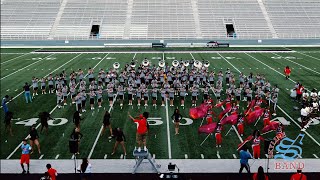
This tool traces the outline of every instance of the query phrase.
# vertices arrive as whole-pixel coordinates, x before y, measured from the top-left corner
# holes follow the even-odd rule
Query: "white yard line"
[[[162,53],[162,57],[163,55],[162,60],[166,61],[165,60],[165,56],[163,51]]]
[[[74,159],[74,153],[71,158],[72,159]]]
[[[295,53],[301,54],[308,57],[312,58],[316,60],[319,60],[320,62],[320,59],[306,54],[298,51],[295,51]],[[291,49],[284,47],[286,49],[291,50]]]
[[[293,121],[295,125],[296,124],[299,128],[301,128],[299,124],[290,116],[278,105],[277,104],[278,109],[282,111],[287,117],[291,119],[292,123]],[[320,143],[313,138],[306,130],[305,133],[305,134],[311,138],[319,147],[320,145]],[[219,54],[222,58],[226,60],[230,65],[240,73],[240,71],[233,65],[222,56]],[[263,64],[264,64],[264,63],[257,59],[246,53],[244,54],[246,54],[254,59],[255,59]],[[271,69],[272,69],[280,74],[284,76],[284,75],[275,70],[269,66],[265,64],[265,65]]]
[[[167,131],[168,147],[168,158],[171,159],[172,159],[171,145],[170,130],[170,122],[169,118],[168,105],[168,100],[167,97],[165,101],[166,101],[165,109],[166,107],[166,115],[167,127]]]
[[[55,158],[56,159],[58,159],[60,155],[58,153]]]
[[[22,143],[22,141],[15,149],[6,159],[10,159],[15,152],[21,147]],[[64,64],[54,70],[53,72],[57,70],[67,63],[81,55],[82,54],[80,54],[76,56]],[[50,112],[49,114],[51,114],[56,110],[58,106],[56,105]],[[103,59],[105,59],[108,55],[108,54],[100,61],[99,61],[97,65],[93,67],[93,69],[101,63]],[[39,123],[36,127],[37,130],[40,127],[41,123]],[[30,137],[30,135],[28,135],[25,139],[31,138]],[[78,82],[76,86],[80,85],[79,84]],[[85,75],[85,76],[86,77],[88,74]],[[49,75],[48,73],[47,77]]]
[[[313,154],[314,157],[318,159],[319,157],[315,154]]]
[[[43,61],[43,59],[42,59],[40,60],[39,60],[30,64],[29,65],[19,69],[18,70],[7,75],[1,78],[0,80],[2,80],[15,74],[29,67],[30,66],[31,66],[41,61]],[[53,54],[50,55],[45,58],[52,56]]]
[[[106,158],[108,157],[106,153],[104,156],[104,159],[108,159]]]
[[[252,56],[247,53],[244,53],[253,59],[257,61],[271,69],[279,74],[284,77],[286,76],[282,73],[276,70],[263,62],[256,58]],[[289,79],[290,81],[296,84],[297,82],[293,80],[290,78]],[[308,92],[312,92],[306,88],[305,88]]]
[[[195,59],[192,53],[190,51],[190,54],[193,60],[194,59]]]
[[[88,158],[90,159],[96,146],[99,139],[101,135],[103,129],[103,125],[102,125],[99,131],[98,135],[97,135],[93,145],[90,151]],[[115,102],[116,98],[118,94],[118,92],[114,98],[113,97],[113,102],[108,111],[110,113]]]
[[[40,159],[42,159],[44,155],[43,153],[39,158]]]
[[[234,153],[233,155],[233,158],[236,159],[237,159],[237,157]]]
[[[186,153],[185,155],[185,159],[188,159],[188,155]]]
[[[218,159],[221,159],[221,157],[219,153],[215,154],[217,155]]]
[[[76,56],[63,64],[51,72],[45,76],[43,77],[46,77],[58,70],[62,67],[66,65],[67,64],[81,55],[83,54],[80,54]],[[21,92],[17,95],[12,98],[12,100],[16,99],[18,97],[22,94],[23,94],[24,91]],[[11,101],[7,102],[7,105],[9,102]],[[3,106],[0,107],[1,109],[2,107]]]
[[[202,153],[201,155],[201,159],[204,159],[204,155]]]
[[[298,63],[291,60],[289,58],[283,57],[285,59],[286,60],[287,60],[293,63],[302,67],[315,73],[320,75],[320,72],[315,71],[310,68],[307,67]],[[275,53],[272,54],[279,56],[280,57],[282,57],[282,56],[279,55]]]
[[[24,53],[24,54],[11,59],[1,63],[2,64],[0,65],[5,64],[12,61],[16,59],[24,56],[28,54],[31,54],[29,53]]]
[[[132,59],[135,59],[137,53],[135,53]]]

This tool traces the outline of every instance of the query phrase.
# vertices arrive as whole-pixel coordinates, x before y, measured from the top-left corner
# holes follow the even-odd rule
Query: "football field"
[[[125,52],[118,51],[89,53],[85,51],[69,53],[61,52],[35,53],[32,49],[1,49],[1,97],[8,95],[14,98],[8,105],[9,110],[14,113],[14,120],[12,124],[14,137],[5,132],[3,109],[1,113],[1,159],[16,159],[20,158],[21,151],[19,147],[22,139],[26,138],[31,126],[35,126],[40,133],[40,121],[37,114],[44,111],[50,112],[55,119],[49,121],[49,135],[40,134],[41,156],[36,152],[31,155],[31,159],[71,159],[73,155],[69,152],[68,141],[74,126],[72,120],[76,105],[72,105],[69,97],[68,105],[60,109],[56,107],[56,94],[40,94],[30,103],[26,104],[22,90],[25,82],[31,83],[32,76],[40,78],[49,76],[49,74],[60,74],[64,69],[68,74],[81,68],[86,73],[89,68],[94,68],[96,77],[99,69],[110,69],[116,61],[120,63],[120,69],[131,62],[133,58],[138,60],[139,65],[145,57],[158,67],[159,59],[164,59],[170,66],[173,60],[189,60],[193,59],[210,61],[209,71],[213,70],[216,74],[220,71],[225,72],[228,67],[235,75],[238,86],[238,74],[242,71],[245,75],[254,74],[263,74],[272,86],[277,85],[280,89],[277,115],[272,118],[277,121],[287,121],[291,124],[285,127],[286,136],[294,140],[300,133],[300,110],[294,110],[293,106],[299,106],[298,102],[291,100],[290,91],[298,81],[310,91],[314,88],[320,91],[320,48],[288,48],[292,51],[233,51],[231,47],[227,51],[213,52],[189,51],[173,52],[167,51],[143,52],[139,51]],[[114,140],[108,141],[109,130],[101,137],[103,114],[107,111],[111,112],[111,123],[113,128],[118,127],[122,128],[126,137],[127,159],[133,159],[132,151],[135,146],[135,139],[136,125],[128,117],[128,112],[134,116],[146,111],[150,113],[149,117],[150,128],[147,140],[149,152],[158,159],[238,159],[237,146],[256,129],[262,130],[263,124],[262,119],[255,127],[253,123],[245,126],[245,132],[243,137],[239,136],[230,125],[226,125],[222,133],[223,142],[221,148],[216,149],[214,136],[210,136],[201,147],[200,143],[206,138],[206,134],[198,134],[198,129],[201,124],[201,119],[193,120],[189,117],[189,110],[191,106],[190,92],[186,99],[186,107],[181,108],[178,96],[174,101],[175,107],[169,107],[169,100],[165,106],[161,106],[161,98],[158,98],[157,107],[153,107],[150,100],[147,107],[142,106],[138,108],[135,100],[132,106],[128,106],[126,95],[124,105],[121,110],[119,101],[115,100],[114,106],[110,107],[108,101],[105,97],[101,109],[97,107],[91,111],[87,100],[87,111],[82,115],[81,132],[84,136],[81,140],[79,157],[88,157],[92,159],[119,159],[124,157],[120,146],[115,154],[111,156]],[[320,118],[316,118],[307,130],[302,141],[302,158],[320,158]],[[174,124],[171,116],[177,106],[184,118],[181,123],[179,135],[174,135]],[[285,66],[291,67],[292,73],[289,80],[285,79],[283,72]],[[272,132],[262,136],[266,138],[273,138],[276,134]],[[242,113],[246,108],[246,102],[241,102],[240,107]],[[220,108],[214,108],[215,113],[218,114],[223,110]],[[263,152],[263,144],[262,142],[261,158],[266,158]],[[211,91],[210,95],[215,101],[216,99]],[[289,50],[284,48],[279,49],[273,48],[273,50]],[[226,99],[224,93],[221,98]],[[225,134],[232,128],[228,135]],[[198,99],[202,99],[201,93]]]

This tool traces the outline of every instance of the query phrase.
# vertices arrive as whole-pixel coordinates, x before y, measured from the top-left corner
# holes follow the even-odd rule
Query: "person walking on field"
[[[290,77],[291,71],[291,70],[289,66],[286,66],[284,70],[285,76],[287,81]]]
[[[23,171],[22,174],[26,174],[25,173],[29,174],[30,160],[30,152],[32,149],[30,145],[26,143],[28,142],[26,141],[28,140],[24,139],[22,144],[21,147],[22,152],[20,160],[20,164],[22,168]],[[25,172],[24,163],[27,164],[27,171],[26,170]]]

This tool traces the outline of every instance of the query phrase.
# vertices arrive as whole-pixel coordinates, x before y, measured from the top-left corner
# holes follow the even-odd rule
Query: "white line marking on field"
[[[268,155],[266,154],[265,153],[265,157],[268,158]]]
[[[121,154],[120,159],[123,159],[123,154]]]
[[[72,155],[71,159],[74,159],[74,155]]]
[[[220,157],[219,153],[216,154],[219,159],[221,159],[221,155]]]
[[[58,153],[55,158],[56,159],[58,159],[60,155]]]
[[[320,59],[306,54],[304,53],[298,52],[300,51],[295,51],[295,53],[298,53],[311,58],[318,60],[320,60]],[[291,50],[291,49],[284,47],[286,49]]]
[[[169,159],[172,159],[171,149],[171,145],[170,132],[170,122],[169,118],[168,105],[168,100],[166,97],[166,104],[165,109],[166,107],[166,115],[167,127],[167,131],[168,147],[168,153]]]
[[[157,158],[156,157],[155,153],[154,155],[153,153],[153,159]]]
[[[10,69],[5,69],[8,70]]]
[[[95,148],[95,146],[96,146],[102,132],[103,126],[104,125],[102,125],[97,136],[93,145],[89,154],[88,158],[90,159],[92,155]],[[110,114],[110,112],[112,109],[115,102],[116,98],[118,94],[119,93],[117,93],[113,100],[112,107],[111,105],[108,111]],[[103,60],[110,54],[108,53],[94,68]]]
[[[165,56],[163,51],[162,56],[163,54],[162,59],[163,60],[165,61]]]
[[[319,157],[315,154],[313,154],[314,157],[318,159]]]
[[[204,159],[204,155],[202,154],[201,153],[201,158]]]
[[[233,155],[233,158],[236,159],[237,159],[237,157],[234,153]]]
[[[19,90],[17,89],[16,89],[15,92]]]
[[[55,69],[51,72],[45,76],[43,77],[46,77],[58,70],[62,67],[67,64],[81,55],[82,54],[78,54],[78,55],[74,57],[60,66],[59,67]],[[24,91],[20,92],[19,94],[12,98],[12,100],[13,100],[20,96]],[[8,101],[7,105],[9,103]],[[2,106],[1,107],[2,109]]]
[[[188,159],[188,155],[186,153],[185,155],[185,159]]]
[[[30,64],[29,65],[19,69],[19,70],[16,71],[11,73],[8,75],[1,78],[0,80],[2,80],[6,78],[11,76],[12,75],[17,73],[24,69],[37,63],[43,60],[39,60],[35,62]],[[52,54],[48,56],[47,57],[54,55]]]
[[[285,60],[289,61],[302,67],[313,72],[317,74],[320,74],[319,72],[312,70],[312,69],[300,64],[289,59],[285,57],[283,57]],[[282,56],[279,55],[275,53],[272,53],[275,55],[279,57],[282,57]]]
[[[247,53],[244,53],[253,59],[259,62],[269,68],[276,72],[282,76],[284,77],[286,76],[282,73],[281,73],[268,65],[264,63],[258,59]],[[289,79],[290,81],[296,84],[297,82],[293,80],[290,78]],[[306,88],[305,89],[310,92],[312,92]]]
[[[104,157],[104,159],[107,159],[107,156],[109,155],[105,154]]]
[[[42,159],[44,155],[43,153],[39,158],[40,159]]]
[[[9,89],[6,90],[7,92],[11,90]]]
[[[15,152],[21,147],[22,143],[22,141],[14,150],[6,159],[10,159]],[[51,114],[56,110],[58,106],[57,105],[48,113]],[[41,123],[40,123],[34,128],[36,129],[40,127]],[[30,135],[29,135],[24,138],[25,139],[29,139],[30,137]]]
[[[135,59],[137,53],[135,53],[132,59]]]
[[[1,63],[1,65],[12,61],[15,59],[19,58],[28,54],[31,54],[29,53],[25,53],[25,54],[18,56],[14,58]]]

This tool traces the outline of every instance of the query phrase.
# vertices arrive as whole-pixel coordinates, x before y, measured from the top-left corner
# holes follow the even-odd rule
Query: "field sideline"
[[[178,52],[144,52],[134,51],[130,53],[113,52],[93,53],[80,52],[72,53],[33,53],[33,49],[1,49],[1,97],[8,95],[14,97],[14,101],[8,104],[10,110],[14,112],[14,118],[21,118],[13,122],[13,138],[5,133],[3,121],[5,113],[1,112],[1,159],[18,159],[21,153],[19,147],[21,140],[27,136],[30,126],[25,126],[28,121],[39,128],[39,121],[30,118],[37,118],[39,112],[46,111],[51,112],[53,117],[62,119],[53,122],[49,128],[49,135],[40,134],[41,156],[36,153],[32,154],[32,159],[72,159],[67,146],[69,137],[73,128],[72,117],[75,107],[69,105],[61,109],[56,108],[56,95],[49,94],[36,96],[32,103],[26,104],[22,92],[23,82],[31,82],[32,76],[45,77],[51,73],[55,74],[65,70],[69,73],[80,68],[84,69],[86,74],[89,67],[94,68],[96,75],[99,68],[107,69],[117,62],[121,64],[120,69],[134,58],[141,63],[144,58],[148,58],[152,64],[158,64],[159,59],[164,59],[170,64],[175,59],[203,59],[211,61],[209,70],[225,72],[228,67],[235,74],[237,82],[239,73],[242,72],[247,75],[251,72],[264,74],[272,85],[278,84],[280,90],[280,94],[277,114],[277,118],[284,118],[291,123],[285,130],[288,137],[294,139],[299,133],[299,124],[298,120],[300,111],[294,111],[293,106],[299,105],[290,99],[290,91],[296,82],[300,82],[309,90],[316,89],[320,90],[320,48],[288,48],[295,51],[289,52],[223,52]],[[138,112],[149,111],[151,128],[148,138],[148,150],[158,159],[239,159],[236,149],[240,141],[250,135],[255,127],[251,125],[245,127],[245,137],[240,137],[232,130],[228,136],[224,136],[231,126],[226,126],[223,132],[223,144],[221,150],[217,151],[215,147],[215,139],[211,136],[202,146],[198,146],[205,137],[196,132],[202,120],[189,120],[189,108],[192,104],[189,96],[186,102],[186,109],[179,108],[186,119],[181,123],[189,125],[182,125],[178,136],[174,136],[174,125],[170,117],[175,107],[161,107],[159,98],[157,110],[152,106],[137,108],[137,106],[130,107],[125,103],[124,108],[120,110],[119,101],[115,102],[114,107],[109,107],[107,100],[103,101],[103,108],[90,111],[87,103],[87,112],[83,114],[84,119],[81,123],[81,131],[84,135],[81,144],[79,157],[88,157],[94,159],[118,159],[124,157],[120,147],[116,154],[111,156],[114,141],[108,142],[108,130],[104,136],[100,137],[102,121],[102,117],[105,111],[110,109],[112,118],[111,123],[113,127],[121,127],[124,131],[127,138],[126,146],[128,153],[127,159],[133,159],[131,152],[135,144],[135,133],[136,125],[127,119],[127,111],[136,116]],[[319,118],[310,126],[303,140],[303,148],[302,158],[320,158],[320,145]],[[291,80],[286,80],[283,76],[283,68],[288,65],[293,69]],[[272,138],[275,133],[270,133],[264,138]],[[244,103],[242,102],[240,110],[244,110]],[[215,113],[219,113],[222,109],[216,109]],[[257,127],[262,129],[262,121]],[[174,104],[178,104],[178,98]]]

